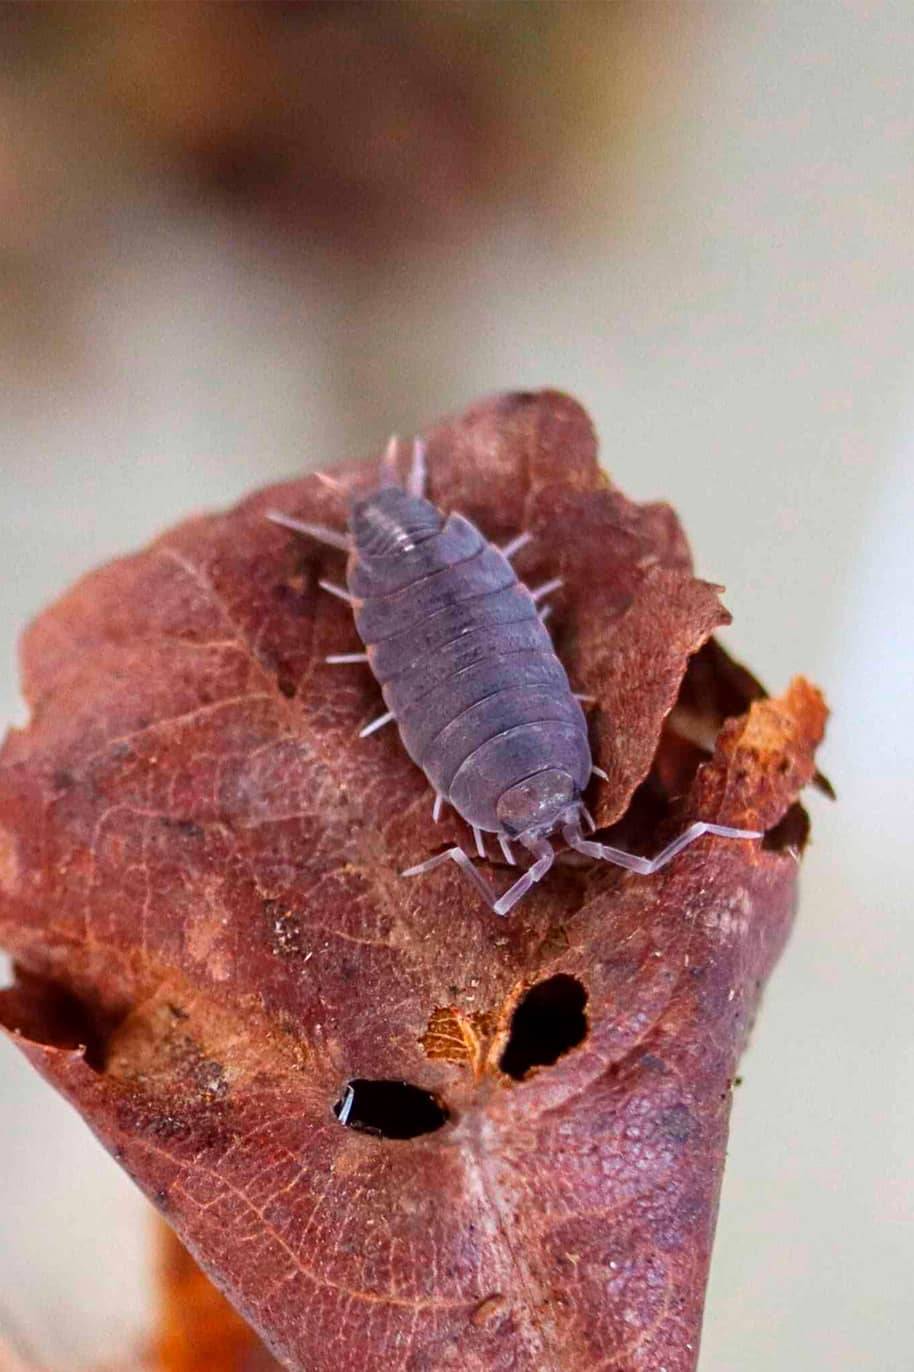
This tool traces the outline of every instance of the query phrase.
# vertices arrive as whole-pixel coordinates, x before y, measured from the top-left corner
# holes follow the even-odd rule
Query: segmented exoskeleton
[[[517,841],[534,856],[531,867],[498,899],[466,853],[456,846],[402,873],[412,877],[453,859],[496,913],[503,916],[547,873],[556,856],[548,837],[558,830],[570,848],[645,875],[652,874],[704,833],[743,839],[761,837],[757,832],[697,822],[651,860],[584,838],[581,821],[592,823],[581,796],[592,774],[606,775],[593,766],[585,716],[554,651],[539,603],[562,583],[557,579],[530,591],[517,578],[510,559],[531,537],[523,533],[499,550],[469,521],[457,513],[446,515],[425,498],[425,448],[417,439],[405,486],[397,479],[397,439],[392,439],[384,457],[378,490],[351,500],[348,535],[273,512],[272,521],[348,552],[347,588],[321,581],[322,588],[350,603],[365,653],[332,655],[329,664],[366,663],[379,681],[388,710],[361,731],[364,736],[394,720],[410,758],[425,772],[435,792],[434,819],[448,802],[472,828],[478,856],[486,858],[483,832],[495,834],[508,861],[515,864],[511,843]]]

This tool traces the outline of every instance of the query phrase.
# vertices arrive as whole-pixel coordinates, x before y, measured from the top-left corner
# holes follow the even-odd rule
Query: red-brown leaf
[[[0,767],[0,937],[23,969],[0,1009],[28,1057],[73,1102],[286,1366],[313,1372],[349,1367],[686,1371],[695,1365],[734,1068],[763,983],[789,930],[804,820],[795,801],[825,724],[821,696],[803,681],[723,727],[713,757],[667,722],[692,657],[726,618],[713,587],[692,577],[687,546],[672,510],[628,503],[600,474],[590,421],[569,398],[550,393],[498,397],[428,431],[432,497],[501,539],[529,527],[537,540],[517,558],[525,579],[565,578],[553,615],[557,642],[575,686],[599,698],[591,711],[596,759],[611,775],[591,796],[601,826],[618,820],[627,840],[653,848],[693,817],[773,829],[764,845],[705,839],[649,881],[593,864],[563,864],[504,922],[482,908],[455,868],[407,882],[397,872],[463,833],[455,820],[432,826],[429,789],[390,731],[359,741],[358,729],[378,708],[378,692],[364,669],[324,666],[326,653],[357,646],[346,607],[317,591],[320,576],[339,576],[339,555],[291,537],[262,518],[269,505],[321,522],[339,522],[337,498],[311,477],[254,496],[229,513],[186,522],[141,553],[89,576],[30,627],[22,653],[32,724],[7,738]],[[587,1036],[549,1067],[500,1071],[514,1008],[530,986],[561,974],[586,993]],[[435,1095],[451,1113],[443,1129],[404,1142],[342,1128],[332,1110],[349,1078],[405,1080]]]

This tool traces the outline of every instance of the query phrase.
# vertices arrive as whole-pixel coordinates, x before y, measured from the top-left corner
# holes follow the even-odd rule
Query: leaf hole
[[[588,1027],[585,1009],[588,997],[584,986],[575,978],[566,974],[559,974],[533,986],[519,1002],[512,1017],[508,1041],[500,1061],[500,1070],[518,1081],[535,1067],[552,1065],[562,1056],[584,1040]]]
[[[411,1139],[438,1130],[448,1121],[449,1113],[435,1095],[416,1086],[397,1080],[352,1079],[347,1084],[342,1096],[332,1108],[337,1119],[348,1128],[386,1138],[402,1140]]]

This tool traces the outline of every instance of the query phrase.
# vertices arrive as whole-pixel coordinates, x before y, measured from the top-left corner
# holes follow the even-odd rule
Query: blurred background
[[[724,641],[775,690],[800,669],[826,687],[835,713],[824,762],[841,796],[836,807],[810,796],[813,824],[798,928],[768,992],[737,1092],[703,1343],[701,1372],[826,1368],[834,1372],[911,1372],[914,1254],[914,1036],[911,1025],[914,920],[907,900],[914,646],[914,7],[905,3],[383,3],[5,4],[0,20],[0,718],[20,719],[14,644],[21,624],[88,567],[140,544],[190,510],[225,504],[267,480],[366,451],[495,389],[557,385],[579,396],[597,421],[606,468],[630,495],[670,498],[685,520],[702,573],[726,584],[735,622]],[[152,1222],[145,1204],[71,1111],[0,1043],[1,1369],[134,1368],[154,1314]]]

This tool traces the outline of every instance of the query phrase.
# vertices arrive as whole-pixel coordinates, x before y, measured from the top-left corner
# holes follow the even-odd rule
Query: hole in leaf
[[[564,1054],[582,1042],[587,1032],[586,1004],[587,992],[578,980],[566,974],[559,974],[533,986],[518,1004],[512,1018],[509,1039],[499,1063],[502,1071],[517,1080],[521,1079],[534,1067],[552,1065]]]
[[[405,1082],[394,1080],[353,1079],[347,1085],[340,1100],[333,1106],[334,1114],[346,1127],[391,1139],[411,1139],[437,1130],[447,1122],[450,1114],[432,1093]]]

